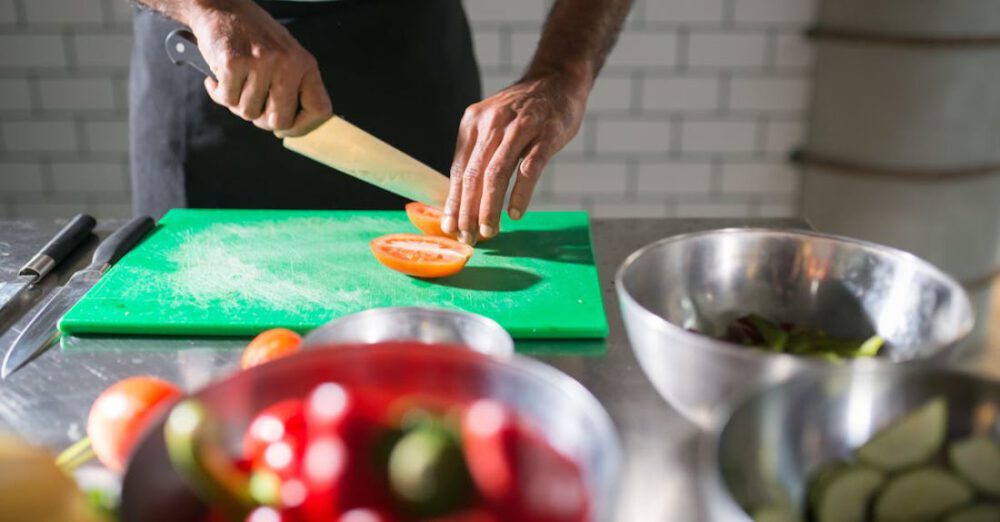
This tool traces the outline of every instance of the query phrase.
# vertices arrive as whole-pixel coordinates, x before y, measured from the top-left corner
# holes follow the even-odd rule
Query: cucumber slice
[[[1000,445],[988,436],[976,436],[950,444],[948,452],[949,460],[953,470],[980,492],[1000,497]],[[1000,516],[996,520],[1000,521]]]
[[[814,512],[818,506],[820,494],[826,487],[830,480],[838,475],[842,470],[847,468],[850,465],[841,461],[832,461],[822,465],[812,473],[807,489],[806,504],[809,509]]]
[[[472,495],[472,483],[463,455],[461,443],[456,436],[438,422],[421,424],[399,439],[390,453],[388,463],[388,477],[391,490],[413,513],[425,516],[438,516],[454,511],[468,503]]]
[[[910,522],[936,519],[969,502],[973,496],[973,491],[966,483],[954,475],[939,468],[925,467],[906,472],[890,479],[876,499],[874,510],[876,522]]]
[[[885,339],[878,335],[874,335],[863,342],[852,354],[855,357],[875,357],[885,344]]]
[[[752,518],[754,522],[801,522],[801,517],[795,513],[791,507],[781,504],[774,504],[759,507],[753,511]]]
[[[973,504],[973,505],[960,509],[943,519],[943,522],[995,522],[1000,521],[1000,505],[982,504]]]
[[[872,499],[885,482],[885,475],[877,469],[863,465],[852,465],[843,467],[833,472],[819,484],[819,488],[814,497],[810,491],[810,496],[815,498],[813,513],[817,522],[864,522]]]
[[[945,440],[947,428],[947,402],[942,396],[929,401],[920,407],[894,422],[874,435],[868,442],[855,451],[859,460],[888,472],[892,472],[927,463],[941,448]]]
[[[187,399],[177,404],[171,411],[163,428],[169,460],[177,474],[207,503],[221,506],[231,518],[241,520],[257,505],[250,492],[250,474],[236,465],[221,447],[222,426],[201,403],[194,399]]]

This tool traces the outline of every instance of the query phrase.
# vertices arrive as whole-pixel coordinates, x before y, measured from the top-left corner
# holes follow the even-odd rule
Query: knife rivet
[[[185,45],[182,43],[178,42],[175,47],[176,51],[179,53],[184,53],[186,49]]]

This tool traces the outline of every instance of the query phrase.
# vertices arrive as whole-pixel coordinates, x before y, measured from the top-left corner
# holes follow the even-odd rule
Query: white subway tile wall
[[[551,162],[537,190],[532,208],[552,210],[585,209],[600,217],[710,216],[787,216],[797,214],[799,173],[786,162],[788,154],[803,138],[813,50],[801,35],[814,16],[817,0],[637,0],[619,41],[593,91],[581,133]],[[0,217],[58,217],[84,210],[105,218],[129,215],[127,115],[127,79],[131,34],[128,0],[0,0]],[[465,0],[487,96],[515,81],[532,55],[551,0]]]

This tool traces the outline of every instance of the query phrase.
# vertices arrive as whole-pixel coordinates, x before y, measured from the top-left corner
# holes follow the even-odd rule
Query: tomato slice
[[[391,234],[374,239],[370,244],[371,250],[380,263],[392,269],[411,276],[426,278],[444,277],[456,274],[463,268],[473,253],[472,247],[448,238],[411,234]]]
[[[88,416],[87,431],[93,451],[100,461],[110,469],[119,472],[123,471],[128,458],[135,444],[144,431],[160,414],[165,412],[167,406],[183,395],[181,390],[171,383],[154,377],[138,376],[124,379],[106,389],[94,402]]]
[[[456,234],[446,234],[441,227],[441,221],[443,217],[443,213],[440,209],[418,202],[411,202],[405,205],[405,210],[408,218],[422,233],[433,236],[456,238]]]
[[[301,336],[290,330],[282,328],[276,328],[262,332],[250,342],[243,352],[240,365],[243,370],[290,354],[297,351],[302,341]]]

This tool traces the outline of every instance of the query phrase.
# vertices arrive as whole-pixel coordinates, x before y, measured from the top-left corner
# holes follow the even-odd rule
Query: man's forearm
[[[209,8],[245,3],[250,0],[131,0],[132,2],[149,8],[186,25],[191,25],[192,19],[198,13]]]
[[[529,79],[553,73],[564,76],[588,91],[616,40],[632,4],[632,0],[557,0],[546,20],[538,47],[525,75]]]

